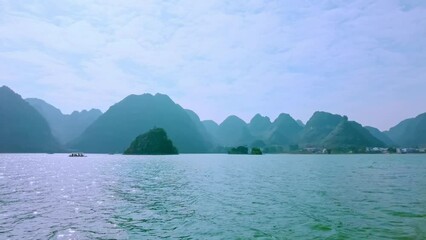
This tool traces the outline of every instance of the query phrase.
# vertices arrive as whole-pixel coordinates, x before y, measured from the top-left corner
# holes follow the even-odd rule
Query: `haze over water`
[[[0,239],[24,239],[30,237],[37,239],[131,239],[143,238],[224,239],[244,238],[285,239],[329,238],[334,239],[422,239],[426,237],[426,163],[422,155],[275,155],[252,156],[208,155],[149,156],[90,155],[86,158],[73,158],[60,154],[2,154],[0,158]]]

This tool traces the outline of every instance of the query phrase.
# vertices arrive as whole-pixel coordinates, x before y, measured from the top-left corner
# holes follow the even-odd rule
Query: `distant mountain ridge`
[[[3,85],[0,89],[0,152],[15,153],[58,152],[62,151],[61,147],[51,133],[51,130],[47,122],[37,110],[33,108],[30,104],[23,100],[22,97],[14,92],[9,88]]]
[[[372,147],[370,146],[379,147],[384,147],[387,145],[372,135],[368,130],[363,127],[358,123],[354,121],[348,121],[347,117],[343,117],[342,121],[338,124],[334,130],[328,134],[326,138],[322,141],[322,145],[327,148],[353,148]]]
[[[235,115],[231,115],[219,124],[211,120],[202,121],[194,111],[183,108],[171,100],[166,94],[154,94],[130,95],[112,106],[103,114],[98,110],[75,112],[68,115],[64,114],[58,109],[40,99],[29,99],[25,100],[4,85],[0,90],[0,152],[54,152],[63,150],[55,139],[60,139],[69,149],[87,152],[112,153],[122,153],[137,136],[154,128],[164,128],[181,153],[194,153],[225,152],[232,147],[243,146],[266,148],[270,152],[278,152],[308,148],[354,148],[361,149],[367,147],[426,147],[426,113],[421,114],[414,118],[404,120],[388,131],[382,132],[374,127],[364,126],[354,121],[349,121],[346,116],[319,111],[315,112],[306,123],[296,120],[286,113],[282,113],[273,121],[268,117],[257,114],[247,123]]]
[[[250,121],[250,122],[248,125],[248,127],[252,135],[257,138],[263,138],[269,133],[271,126],[272,128],[272,123],[269,117],[260,115],[261,114],[256,114]]]
[[[259,147],[272,146],[280,146],[285,149],[289,149],[293,146],[308,147],[316,147],[320,148],[325,147],[333,148],[342,147],[355,147],[360,148],[373,146],[376,147],[382,147],[387,145],[374,136],[366,129],[359,124],[353,121],[348,121],[347,117],[325,112],[317,111],[313,115],[305,125],[285,113],[280,114],[272,123],[268,117],[257,114],[252,118],[249,124],[235,116],[231,116],[226,119],[219,125],[212,121],[203,121],[207,131],[217,139],[217,144],[224,147],[232,147],[240,145],[261,146]]]
[[[411,118],[404,120],[395,126],[384,132],[389,138],[399,146],[412,147],[426,147],[426,113],[424,113],[419,115],[414,118]]]
[[[281,113],[277,118],[272,124],[271,135],[269,136],[268,143],[275,145],[286,145],[297,144],[299,140],[301,131],[303,130],[303,127],[294,119],[287,113]]]
[[[231,115],[222,122],[219,126],[216,133],[213,133],[216,137],[221,145],[225,146],[238,145],[246,145],[250,143],[254,138],[250,132],[246,122],[234,115]]]
[[[60,110],[48,103],[43,100],[35,98],[24,99],[33,106],[48,122],[54,136],[61,144],[65,144],[76,138],[81,135],[86,128],[95,121],[98,117],[102,115],[101,111],[97,109],[86,110],[80,111],[75,111],[70,114],[63,114]]]
[[[387,133],[382,132],[378,129],[370,126],[365,126],[364,128],[368,130],[372,135],[384,143],[388,146],[396,146],[396,144],[385,134]]]
[[[202,124],[197,122],[198,117],[190,116],[187,111],[177,104],[172,101],[167,95],[159,94],[143,94],[141,95],[130,95],[112,106],[92,124],[84,131],[82,135],[72,142],[69,146],[70,148],[86,152],[111,153],[122,153],[137,136],[155,127],[163,128],[180,152],[185,153],[198,153],[209,152],[208,148],[209,144],[200,130]]]
[[[343,117],[339,115],[320,111],[316,111],[312,116],[306,123],[305,127],[304,127],[300,137],[299,144],[306,146],[321,146],[324,140],[338,125],[343,119]]]

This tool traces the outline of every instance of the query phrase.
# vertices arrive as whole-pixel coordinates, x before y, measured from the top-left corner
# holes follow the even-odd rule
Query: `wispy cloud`
[[[426,4],[422,1],[399,1],[395,0],[367,1],[358,0],[309,2],[305,1],[153,1],[1,1],[0,8],[0,81],[28,97],[41,97],[67,112],[77,109],[96,107],[105,109],[130,93],[157,92],[166,93],[183,106],[195,110],[204,119],[223,120],[228,114],[237,114],[247,120],[257,112],[275,117],[281,112],[287,112],[306,121],[314,110],[323,110],[346,114],[353,119],[385,129],[401,120],[426,110],[426,98],[421,89],[425,89],[426,53]]]

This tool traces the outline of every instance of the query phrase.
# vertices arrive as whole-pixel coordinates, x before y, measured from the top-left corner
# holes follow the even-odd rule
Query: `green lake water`
[[[131,156],[115,155],[89,155],[84,158],[71,158],[63,154],[0,154],[0,239],[219,239],[426,239],[426,155],[264,155],[260,156],[224,155]]]

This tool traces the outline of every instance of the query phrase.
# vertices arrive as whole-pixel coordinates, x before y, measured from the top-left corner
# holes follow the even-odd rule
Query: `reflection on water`
[[[173,238],[194,239],[216,238],[220,239],[239,238],[289,239],[324,238],[338,239],[387,238],[426,238],[426,160],[424,155],[269,155],[257,156],[213,155],[145,156],[90,155],[86,158],[73,158],[60,154],[2,154],[0,158],[0,239],[97,239]]]

